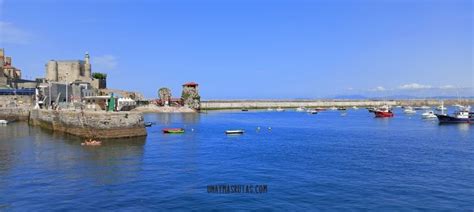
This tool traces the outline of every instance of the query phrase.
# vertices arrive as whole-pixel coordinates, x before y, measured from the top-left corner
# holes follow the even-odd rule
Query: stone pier
[[[144,124],[144,119],[142,113],[134,112],[118,112],[76,111],[68,110],[60,111],[36,109],[31,111],[29,118],[30,125],[37,126],[55,131],[62,132],[82,137],[107,138],[122,138],[131,137],[146,136],[147,134]]]

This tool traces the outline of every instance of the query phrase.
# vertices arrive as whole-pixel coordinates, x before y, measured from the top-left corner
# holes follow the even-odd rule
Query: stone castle
[[[5,52],[3,48],[0,48],[0,88],[4,87],[5,88],[9,88],[14,87],[16,81],[20,79],[21,79],[21,70],[20,70],[16,68],[12,65],[12,57],[5,56]]]
[[[67,83],[80,82],[90,83],[93,88],[100,89],[106,88],[106,79],[97,79],[92,76],[91,66],[90,61],[90,56],[86,52],[84,60],[50,60],[46,65],[46,73],[45,77],[46,81],[51,82],[63,82]]]

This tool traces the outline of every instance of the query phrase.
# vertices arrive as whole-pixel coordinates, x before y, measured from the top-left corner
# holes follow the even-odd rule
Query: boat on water
[[[274,109],[272,108],[267,108],[267,111],[274,111]]]
[[[246,111],[250,111],[246,108],[244,108],[242,109],[240,110],[245,112]]]
[[[344,107],[338,107],[337,110],[339,110],[343,111],[348,110]]]
[[[422,106],[416,106],[412,107],[412,109],[417,110],[424,110]]]
[[[151,127],[153,124],[153,122],[145,122],[144,125],[146,127]]]
[[[426,106],[421,106],[420,108],[424,110],[428,110],[432,108],[431,107],[424,105]]]
[[[283,109],[279,107],[279,108],[276,109],[277,112],[282,112],[286,110],[284,109]]]
[[[369,113],[374,113],[376,110],[376,108],[374,107],[368,107],[367,109]]]
[[[0,120],[0,125],[7,125],[8,123],[8,121],[6,120]]]
[[[405,106],[404,113],[407,114],[415,114],[416,112],[413,107],[409,106],[407,106],[406,108]]]
[[[308,113],[313,114],[318,114],[318,111],[315,109],[311,109],[313,110],[308,110]]]
[[[92,139],[88,139],[86,140],[82,143],[80,144],[83,146],[100,146],[102,142],[97,140]]]
[[[185,132],[186,131],[182,128],[166,128],[162,130],[164,132],[162,133],[169,134],[180,134]]]
[[[299,107],[295,110],[298,112],[303,112],[307,110],[303,107]]]
[[[240,130],[227,130],[226,129],[225,134],[230,135],[239,135],[244,133],[244,130],[238,129]]]
[[[440,111],[447,110],[447,108],[442,105],[435,108],[437,109],[435,110]]]
[[[359,109],[357,106],[353,106],[352,109],[357,110]]]
[[[393,117],[394,115],[394,114],[390,109],[388,106],[384,106],[379,108],[374,111],[376,119],[377,118],[384,118]]]
[[[328,109],[332,110],[337,110],[338,108],[334,106]]]
[[[327,108],[319,107],[313,109],[317,111],[318,111],[318,112],[327,110]]]
[[[430,111],[427,111],[421,114],[422,118],[425,119],[432,119],[437,117],[432,110],[428,110]]]
[[[474,120],[473,113],[466,109],[462,109],[455,112],[451,115],[443,114],[436,114],[437,117],[439,121],[439,123],[474,123]]]

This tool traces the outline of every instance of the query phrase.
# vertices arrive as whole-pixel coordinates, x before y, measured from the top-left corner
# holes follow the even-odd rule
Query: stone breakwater
[[[63,111],[43,110],[37,109],[35,110],[31,110],[29,118],[30,125],[36,126],[55,131],[62,132],[82,137],[107,138],[122,138],[131,137],[146,136],[147,134],[144,124],[144,119],[142,113],[134,112],[118,112],[72,111]]]
[[[389,106],[397,105],[397,101],[372,101],[368,100],[364,101],[350,101],[310,100],[212,100],[208,101],[201,101],[201,109],[207,110],[230,109],[253,108],[258,109],[271,108],[275,108],[279,107],[284,108],[311,107],[350,107],[354,106],[361,107],[375,107],[385,105],[391,105]]]
[[[470,105],[474,105],[474,99],[446,99],[442,100],[434,99],[420,99],[398,100],[329,100],[306,100],[290,99],[288,100],[213,100],[201,101],[201,109],[206,110],[233,109],[249,108],[256,109],[275,108],[279,107],[283,108],[312,107],[350,107],[354,106],[361,107],[378,107],[383,105],[387,105],[391,106],[400,105],[404,106],[408,105],[413,106],[421,106],[425,105],[430,106],[439,106],[443,100],[445,105],[451,105],[455,104]]]
[[[197,111],[196,110],[186,107],[172,107],[162,106],[164,107],[157,106],[153,104],[149,104],[151,105],[139,106],[131,111],[134,111],[146,113],[194,113]]]
[[[0,111],[0,119],[6,120],[11,122],[12,121],[24,121],[28,120],[30,112],[30,109],[28,108],[20,108],[16,107],[14,108],[1,108]]]

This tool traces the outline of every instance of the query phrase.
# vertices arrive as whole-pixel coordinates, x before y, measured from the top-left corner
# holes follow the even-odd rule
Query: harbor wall
[[[392,106],[398,103],[395,101],[342,101],[308,100],[210,100],[208,101],[201,101],[201,109],[207,110],[228,109],[255,108],[255,109],[274,108],[279,108],[277,107],[286,108],[309,107],[350,107],[354,106],[361,107],[373,107],[385,105],[390,105]]]
[[[0,108],[0,119],[2,120],[6,120],[10,122],[15,121],[24,121],[28,120],[29,116],[30,110],[29,108],[23,108],[13,107],[11,108]]]
[[[82,137],[103,138],[122,138],[131,137],[146,136],[147,134],[144,124],[143,114],[136,112],[113,112],[91,111],[60,111],[50,110],[36,109],[31,111],[29,121],[30,125],[37,126],[47,129],[66,133]]]
[[[474,99],[447,99],[443,100],[433,99],[401,99],[399,100],[328,100],[209,100],[201,101],[201,109],[206,110],[232,109],[251,108],[255,109],[274,108],[282,107],[280,108],[315,107],[350,107],[354,106],[361,107],[376,107],[384,105],[395,106],[393,105],[412,106],[439,106],[442,100],[445,105],[461,104],[462,105],[474,105]]]

